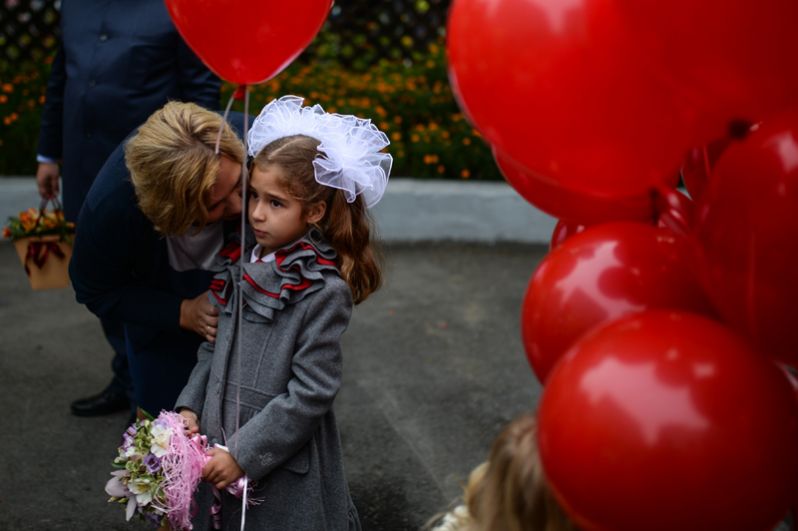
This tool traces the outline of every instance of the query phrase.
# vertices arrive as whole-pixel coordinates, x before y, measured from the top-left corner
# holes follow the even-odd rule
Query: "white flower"
[[[136,503],[140,506],[144,506],[152,501],[153,493],[152,491],[154,486],[151,480],[147,478],[135,478],[137,479],[130,480],[127,485],[129,489],[135,496]]]
[[[153,423],[150,433],[152,438],[152,442],[150,450],[152,453],[158,457],[162,457],[168,453],[172,432],[167,426],[159,423]]]
[[[136,457],[140,457],[141,455],[135,446],[131,446],[126,450],[124,451],[123,456],[129,460]]]
[[[123,478],[128,476],[128,472],[124,470],[119,470],[111,473],[113,477],[108,481],[105,487],[105,490],[108,495],[113,497],[120,498],[127,497],[130,493],[130,492],[122,481]]]
[[[126,520],[129,521],[135,513],[137,505],[135,497],[131,497],[128,501],[126,508]]]

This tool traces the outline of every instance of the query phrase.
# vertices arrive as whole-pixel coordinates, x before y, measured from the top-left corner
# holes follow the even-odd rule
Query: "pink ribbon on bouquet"
[[[174,529],[191,529],[191,519],[196,513],[196,505],[193,498],[196,487],[201,480],[202,470],[211,457],[207,454],[208,444],[206,435],[195,434],[188,437],[170,437],[169,452],[162,459],[161,464],[165,479],[162,486],[167,503],[162,507]],[[248,504],[256,504],[261,501],[248,497],[248,491],[251,486],[246,475],[227,486],[224,490],[235,496],[243,499],[243,514]],[[178,413],[165,412],[158,418],[171,427],[174,434],[183,430],[183,419]],[[211,511],[214,529],[220,529],[221,494],[214,486],[213,490],[215,499]],[[215,446],[227,451],[226,447],[219,445]],[[244,517],[242,513],[242,531]]]

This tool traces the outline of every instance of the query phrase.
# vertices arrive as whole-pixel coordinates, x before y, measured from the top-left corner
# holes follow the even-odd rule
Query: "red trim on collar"
[[[212,296],[214,297],[221,306],[225,306],[227,303],[227,299],[224,298],[219,295],[214,291],[211,291]]]
[[[258,292],[273,298],[279,298],[279,293],[275,293],[267,290],[259,285],[248,273],[244,273],[243,278]],[[292,291],[301,291],[313,285],[311,281],[303,278],[301,282],[297,284],[293,284],[285,283],[280,286],[280,292],[284,289]]]
[[[312,250],[316,256],[316,262],[321,265],[336,267],[337,265],[334,261],[324,258],[320,255],[316,248],[308,243],[300,241],[291,247],[278,250],[275,254],[275,261],[278,266],[282,266],[283,262],[288,255],[294,252],[298,249],[305,250]]]
[[[240,259],[242,250],[240,243],[232,242],[221,249],[218,255],[229,259],[233,262],[236,262]]]
[[[278,250],[275,254],[275,261],[278,266],[281,266],[285,258],[290,254],[294,252],[298,249],[307,250],[313,250],[315,254],[318,254],[313,246],[307,243],[300,241],[291,247]]]
[[[330,260],[324,258],[319,255],[317,255],[316,262],[322,265],[326,265],[334,267],[337,267],[337,265],[334,261]]]
[[[226,282],[221,279],[216,278],[211,281],[209,288],[210,292],[219,303],[223,306],[227,304],[227,299],[221,296],[226,286]]]

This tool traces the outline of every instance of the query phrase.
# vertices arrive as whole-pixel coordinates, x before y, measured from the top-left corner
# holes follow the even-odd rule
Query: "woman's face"
[[[242,205],[241,196],[241,175],[242,165],[223,155],[220,158],[220,166],[216,181],[212,187],[209,194],[207,204],[208,215],[207,222],[212,223],[221,220],[233,219],[241,214]]]

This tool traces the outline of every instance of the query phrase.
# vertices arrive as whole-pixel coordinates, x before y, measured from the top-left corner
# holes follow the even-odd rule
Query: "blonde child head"
[[[465,510],[456,511],[449,520],[447,529],[462,531],[576,531],[576,527],[572,524],[550,491],[541,466],[536,439],[536,424],[534,415],[526,414],[516,419],[507,426],[493,442],[488,460],[471,471],[464,495]]]
[[[302,107],[302,98],[287,96],[271,102],[261,113],[249,134],[250,152],[254,157],[252,168],[253,175],[275,168],[285,192],[304,206],[306,214],[318,205],[323,205],[323,214],[317,221],[313,215],[309,216],[338,254],[338,264],[342,277],[350,286],[355,304],[361,302],[381,285],[381,273],[371,239],[372,225],[366,208],[378,202],[384,191],[390,169],[391,157],[380,150],[388,144],[387,137],[367,121],[355,117],[326,114],[319,106]]]
[[[493,443],[488,461],[472,473],[466,490],[465,499],[470,513],[479,530],[514,531],[571,531],[575,529],[554,497],[547,484],[540,461],[536,437],[536,423],[533,414],[526,414],[511,422],[501,433]]]

